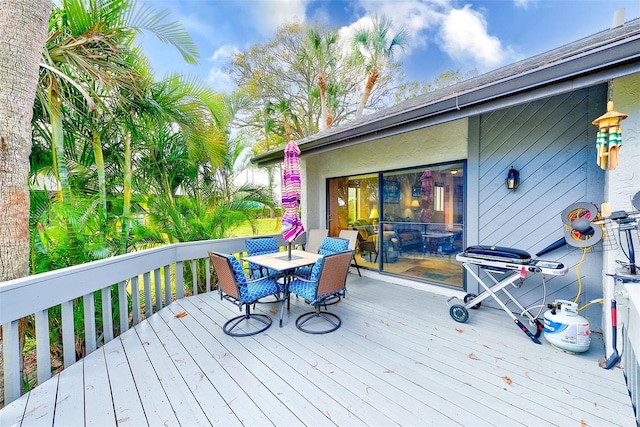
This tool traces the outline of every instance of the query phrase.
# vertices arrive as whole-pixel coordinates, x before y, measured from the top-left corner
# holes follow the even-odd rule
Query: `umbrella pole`
[[[288,260],[291,260],[291,256],[292,244],[290,241],[288,244]]]

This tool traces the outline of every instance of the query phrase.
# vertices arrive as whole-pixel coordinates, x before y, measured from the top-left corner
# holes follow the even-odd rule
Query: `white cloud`
[[[449,1],[431,1],[415,0],[384,2],[374,2],[367,0],[360,0],[359,5],[365,12],[367,16],[384,16],[390,19],[394,26],[396,32],[403,28],[408,37],[408,41],[404,50],[404,54],[410,54],[413,49],[426,47],[429,38],[425,33],[436,28],[441,21],[443,14],[449,7]]]
[[[240,53],[240,50],[234,45],[223,45],[216,50],[211,57],[210,60],[214,62],[225,61],[231,57],[234,54]]]
[[[213,89],[219,92],[230,92],[236,86],[229,75],[230,74],[225,73],[222,67],[233,54],[241,52],[235,45],[223,45],[217,49],[209,59],[213,64],[208,73],[207,77],[207,81]]]
[[[230,93],[235,87],[235,83],[232,81],[231,77],[220,68],[216,67],[212,67],[209,71],[207,81],[210,87],[214,89],[215,91],[220,92]]]
[[[286,23],[299,22],[303,22],[306,17],[306,7],[310,0],[273,0],[271,1],[256,1],[246,2],[247,8],[248,19],[252,19],[253,23],[262,35],[266,37],[272,36],[279,27]]]
[[[517,8],[528,9],[530,5],[534,4],[537,1],[535,0],[514,0],[514,4]]]
[[[469,4],[461,9],[452,9],[445,17],[439,32],[440,48],[456,61],[477,67],[481,72],[495,68],[506,63],[512,54],[511,49],[504,47],[498,38],[488,33],[486,20],[480,12],[472,9]]]

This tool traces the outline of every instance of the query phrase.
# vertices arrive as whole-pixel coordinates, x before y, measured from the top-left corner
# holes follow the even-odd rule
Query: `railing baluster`
[[[111,287],[106,287],[101,290],[102,296],[102,312],[103,326],[104,342],[105,344],[113,339],[114,335],[113,328],[113,313],[112,306]]]
[[[160,311],[161,310],[163,306],[162,301],[162,284],[160,274],[160,269],[154,269],[154,283],[156,303],[156,311]]]
[[[17,320],[3,325],[3,347],[4,369],[4,392],[5,404],[14,400],[20,396],[20,361],[19,350],[18,327],[18,322]]]
[[[140,297],[139,276],[135,276],[131,278],[132,296],[132,321],[133,325],[137,325],[141,320]]]
[[[97,347],[96,337],[95,306],[95,300],[93,292],[88,294],[84,295],[83,299],[84,307],[84,315],[85,337],[85,343],[86,353],[88,354],[94,351]]]
[[[74,323],[73,306],[73,301],[66,301],[61,304],[62,337],[63,345],[63,352],[64,368],[67,368],[76,362]]]
[[[127,283],[126,281],[121,281],[118,285],[119,316],[120,320],[120,335],[129,329],[128,313],[129,314],[128,306],[127,291],[126,289]]]
[[[183,272],[183,265],[182,261],[177,261],[176,264],[176,296],[179,300],[180,299],[184,297],[184,293]]]
[[[170,269],[170,265],[165,265],[164,268],[164,276],[165,298],[165,305],[169,305],[171,303],[172,299],[171,278]]]
[[[153,305],[151,289],[150,276],[150,272],[145,272],[143,275],[143,279],[145,299],[145,315],[148,319],[153,313]]]
[[[206,292],[210,292],[211,290],[211,277],[210,258],[206,256],[205,261],[205,270],[204,275],[205,273]]]
[[[194,295],[198,294],[198,290],[197,269],[197,261],[195,260],[191,260],[192,274],[192,279],[193,295]]]
[[[50,348],[49,344],[50,340],[49,322],[48,315],[48,310],[42,310],[34,314],[35,321],[36,335],[37,374],[39,385],[51,377],[51,363]]]

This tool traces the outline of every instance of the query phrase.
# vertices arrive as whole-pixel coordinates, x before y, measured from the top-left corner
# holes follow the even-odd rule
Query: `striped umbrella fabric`
[[[300,150],[296,142],[292,140],[286,146],[284,152],[282,203],[284,211],[282,219],[282,234],[285,241],[291,243],[305,231],[298,213],[300,205],[301,190],[300,169]]]

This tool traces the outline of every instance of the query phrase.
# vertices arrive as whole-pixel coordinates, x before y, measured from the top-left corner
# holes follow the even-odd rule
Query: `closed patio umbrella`
[[[300,219],[298,211],[300,206],[301,188],[300,171],[300,162],[299,160],[300,150],[296,142],[291,139],[286,146],[284,152],[282,203],[284,210],[282,220],[282,234],[285,241],[288,242],[288,255],[290,260],[292,242],[304,232],[304,228]]]

